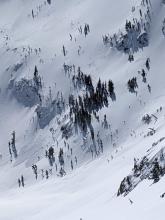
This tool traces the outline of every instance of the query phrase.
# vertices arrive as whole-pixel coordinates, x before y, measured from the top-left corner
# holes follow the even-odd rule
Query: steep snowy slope
[[[0,220],[21,220],[28,219],[41,220],[46,218],[62,220],[79,219],[85,220],[116,219],[163,219],[163,212],[164,198],[159,197],[164,193],[164,154],[165,86],[164,68],[165,52],[165,38],[162,31],[165,7],[161,0],[134,0],[130,1],[116,0],[70,0],[52,0],[51,2],[42,0],[0,0],[0,7],[0,99]],[[98,84],[99,78],[105,83],[112,79],[114,86],[114,94],[104,94],[104,101],[97,102],[99,88]],[[81,102],[87,94],[93,97],[88,100],[87,111],[81,114]],[[18,179],[24,178],[25,187],[19,187]],[[75,102],[77,97],[79,107],[71,104],[71,94]],[[155,163],[158,159],[161,170],[157,171]],[[87,77],[90,73],[92,81],[93,91]],[[135,25],[130,27],[128,21]],[[13,130],[17,138],[13,138]],[[50,151],[53,146],[54,154]],[[143,161],[145,155],[148,159]],[[103,83],[102,88],[106,90]],[[91,107],[90,102],[94,103]]]

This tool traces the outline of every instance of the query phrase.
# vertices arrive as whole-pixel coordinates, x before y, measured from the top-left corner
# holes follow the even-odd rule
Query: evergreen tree
[[[160,170],[160,167],[158,161],[157,157],[153,163],[152,176],[153,180],[154,178],[154,183],[158,182],[160,178],[160,172],[161,174]]]
[[[60,148],[59,155],[59,157],[58,155],[60,165],[63,166],[64,164],[64,160],[63,153],[64,155],[63,150],[64,149]]]
[[[16,157],[17,159],[18,153],[17,155],[16,143],[15,132],[14,130],[12,134],[11,147],[12,151],[15,159]]]
[[[33,79],[34,83],[34,84],[36,87],[37,91],[42,88],[41,80],[41,76],[40,78],[38,71],[37,66],[35,66]]]
[[[23,174],[21,177],[21,182],[23,188],[25,186]]]
[[[51,4],[51,0],[47,0],[47,3],[50,4]]]
[[[128,81],[127,86],[128,84],[128,89],[131,93],[135,93],[136,92],[135,89],[138,88],[137,79],[138,78],[134,77]]]
[[[66,50],[64,44],[63,47],[63,55],[66,56]]]

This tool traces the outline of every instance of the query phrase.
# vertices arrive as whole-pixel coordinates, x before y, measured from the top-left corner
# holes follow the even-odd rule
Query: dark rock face
[[[18,64],[14,65],[13,70],[15,72],[17,72],[23,65],[23,63],[16,63]]]
[[[141,34],[140,35],[139,31],[132,29],[134,30],[132,30],[128,32],[126,33],[128,34],[123,35],[121,39],[117,42],[116,47],[119,51],[123,51],[125,53],[130,53],[132,51],[133,53],[138,51],[141,47],[141,49],[148,46],[149,44],[149,38],[147,33],[146,32]]]
[[[147,47],[149,44],[149,37],[147,33],[144,33],[140,35],[137,39],[138,44],[139,48]]]
[[[65,108],[65,104],[64,101],[59,100],[55,100],[49,104],[45,105],[46,106],[40,105],[38,105],[36,109],[36,110],[39,126],[42,130],[43,129],[46,127],[55,116],[61,114]]]
[[[28,80],[24,78],[19,81],[11,80],[9,84],[8,88],[11,92],[11,94],[18,102],[22,104],[26,107],[31,107],[35,105],[40,103],[40,100],[39,89],[34,85],[33,80]]]
[[[115,33],[112,35],[107,34],[103,36],[103,41],[104,45],[109,46],[127,54],[133,54],[139,51],[139,49],[143,49],[143,48],[148,46],[149,44],[149,37],[150,29],[152,21],[152,10],[151,6],[148,1],[146,4],[142,4],[137,10],[139,11],[140,18],[135,17],[129,21],[127,19],[125,24],[125,28],[126,29],[121,32],[119,29],[119,33]]]
[[[52,105],[51,107],[41,106],[39,105],[36,109],[36,111],[38,119],[39,127],[42,129],[48,125],[51,120],[55,117],[56,113],[55,106]]]

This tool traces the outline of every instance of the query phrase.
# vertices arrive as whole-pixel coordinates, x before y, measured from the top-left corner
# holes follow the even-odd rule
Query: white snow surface
[[[149,46],[145,48],[134,55],[135,61],[131,63],[128,60],[128,56],[114,49],[103,46],[102,35],[118,33],[119,29],[124,30],[126,20],[134,16],[131,11],[133,5],[139,11],[141,0],[53,0],[50,6],[43,0],[0,0],[0,86],[1,90],[0,97],[0,153],[2,157],[0,161],[0,220],[101,220],[156,220],[163,220],[165,200],[159,196],[165,192],[165,177],[155,184],[148,180],[143,181],[130,193],[125,197],[121,196],[117,197],[117,192],[120,184],[124,177],[130,173],[133,167],[133,160],[148,155],[147,151],[153,143],[165,136],[165,78],[164,74],[165,64],[165,39],[162,33],[162,23],[165,16],[165,7],[160,0],[151,0],[153,16],[152,21]],[[63,71],[63,63],[80,66],[84,73],[91,74],[95,84],[100,77],[103,82],[111,79],[114,83],[117,100],[99,112],[101,121],[106,114],[113,133],[118,129],[118,134],[114,136],[115,140],[111,141],[110,132],[102,130],[101,122],[93,121],[95,130],[101,132],[104,145],[104,153],[99,157],[92,159],[90,154],[82,150],[82,141],[80,136],[74,135],[67,141],[73,149],[73,155],[78,157],[78,165],[71,171],[70,162],[66,162],[66,176],[62,178],[58,177],[54,167],[52,176],[47,180],[40,177],[36,181],[31,168],[33,163],[37,164],[39,170],[44,169],[50,169],[48,162],[44,155],[47,148],[53,145],[57,154],[60,147],[64,147],[64,141],[61,136],[60,129],[55,117],[45,129],[36,128],[35,106],[31,108],[25,108],[7,93],[8,82],[13,76],[17,81],[23,77],[31,79],[36,64],[44,82],[44,94],[48,94],[50,85],[55,95],[59,89],[64,95],[66,99],[72,90],[69,79],[65,75]],[[13,130],[16,130],[16,144],[18,152],[18,158],[11,163],[8,148],[8,144]],[[151,87],[152,92],[150,93],[138,74],[138,70],[145,68],[145,61],[149,57],[151,61],[151,68],[147,76],[147,80]],[[138,79],[138,95],[130,94],[127,88],[127,81],[135,75]],[[149,125],[144,125],[141,120],[144,114],[153,114],[157,116],[158,120]],[[86,38],[78,32],[78,27],[86,23],[90,25],[90,33]],[[53,142],[50,130],[52,126],[56,131],[56,138],[59,143],[59,147]],[[25,179],[25,188],[19,188],[17,180],[23,174]],[[156,154],[165,145],[163,141],[152,150],[152,155]],[[25,59],[25,52],[22,48],[33,48],[32,54]],[[151,127],[157,130],[155,135],[144,138]],[[19,63],[23,63],[22,67],[15,73],[12,68]],[[62,49],[64,44],[67,51],[66,57],[63,56]],[[41,48],[41,53],[36,55],[34,51],[35,48]],[[58,117],[63,124],[64,114]],[[66,149],[65,154],[68,158],[72,157]],[[33,20],[31,14],[33,9],[36,16]],[[71,42],[69,34],[74,37]],[[80,55],[77,54],[80,45]],[[162,106],[162,111],[156,112]],[[133,201],[131,205],[129,198]]]

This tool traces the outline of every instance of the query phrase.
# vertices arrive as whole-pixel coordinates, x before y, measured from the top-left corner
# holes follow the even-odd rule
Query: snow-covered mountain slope
[[[162,0],[101,0],[69,0],[27,0],[0,0],[0,127],[0,220],[41,220],[47,218],[61,220],[71,220],[130,219],[163,219],[165,169],[164,148],[165,137],[164,133],[165,109],[165,86],[164,67],[165,53],[164,18],[165,6]]]

